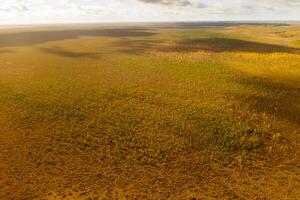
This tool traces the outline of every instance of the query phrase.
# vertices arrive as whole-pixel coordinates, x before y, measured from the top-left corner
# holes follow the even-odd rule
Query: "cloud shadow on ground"
[[[255,88],[258,91],[262,91],[255,94],[240,95],[238,98],[243,102],[244,102],[252,108],[259,112],[264,112],[276,117],[278,119],[284,120],[296,124],[300,125],[300,88],[295,87],[291,87],[284,84],[273,82],[269,80],[256,77],[248,77],[244,78],[240,78],[233,80],[234,82],[251,88]]]
[[[82,30],[72,30],[50,31],[36,31],[26,32],[10,33],[0,34],[0,47],[11,47],[24,46],[38,44],[52,41],[56,41],[68,39],[74,39],[78,38],[82,36],[97,36],[120,37],[142,37],[151,36],[157,33],[155,33],[144,29],[132,28],[128,29],[122,28],[124,29],[104,29]]]
[[[96,59],[100,57],[99,53],[89,52],[75,52],[69,51],[56,47],[52,48],[39,48],[40,51],[44,53],[60,56],[64,57],[73,58],[91,58]]]
[[[202,38],[198,39],[190,39],[178,41],[174,46],[168,47],[161,51],[174,52],[188,52],[199,51],[220,52],[244,52],[267,53],[281,52],[294,53],[300,53],[300,49],[283,46],[279,45],[262,43],[237,39],[225,38]]]

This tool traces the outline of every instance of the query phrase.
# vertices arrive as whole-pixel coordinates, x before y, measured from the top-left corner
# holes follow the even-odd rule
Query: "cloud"
[[[92,6],[86,5],[84,6],[78,6],[78,9],[87,15],[90,15],[97,16],[103,13],[103,9],[102,8],[97,6]]]
[[[267,6],[270,7],[282,9],[283,8],[290,8],[292,9],[300,7],[300,0],[256,0],[252,3],[258,7],[261,5]],[[249,3],[249,1],[247,0],[245,0],[243,1]]]
[[[185,7],[190,7],[203,8],[207,7],[207,5],[203,3],[193,3],[189,0],[137,0],[144,3],[153,4],[158,4],[168,6]]]
[[[4,5],[6,4],[0,6],[0,12],[24,12],[29,11],[29,8],[26,6],[21,4],[17,4],[11,5],[12,4]]]
[[[0,24],[21,23],[45,23],[68,22],[118,22],[123,21],[127,22],[132,21],[177,21],[228,20],[300,20],[300,0],[57,0],[53,1],[45,0],[0,0]]]
[[[300,0],[261,0],[261,2],[266,2],[272,4],[279,4],[294,5],[300,5]]]
[[[188,0],[139,0],[140,2],[154,4],[169,5],[184,6],[190,6],[191,4],[192,3]]]

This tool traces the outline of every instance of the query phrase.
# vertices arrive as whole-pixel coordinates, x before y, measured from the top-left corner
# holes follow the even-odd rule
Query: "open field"
[[[176,27],[146,26],[84,26],[20,28],[0,29],[0,199],[147,199],[300,199],[300,25],[247,25],[239,24],[222,26],[180,26]]]

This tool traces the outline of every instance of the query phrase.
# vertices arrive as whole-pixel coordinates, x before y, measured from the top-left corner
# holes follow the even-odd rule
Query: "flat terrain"
[[[258,199],[300,199],[300,25],[245,24],[209,25],[186,24],[166,25],[87,26],[2,28],[0,32],[0,200],[39,199],[51,200],[58,199]]]

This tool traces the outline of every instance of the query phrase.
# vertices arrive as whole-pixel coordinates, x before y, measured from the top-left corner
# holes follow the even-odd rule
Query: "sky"
[[[61,23],[81,23],[116,22],[143,22],[148,21],[152,22],[161,21],[220,21],[243,20],[300,20],[300,0],[0,0],[0,25],[21,24],[38,24]]]

